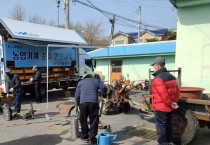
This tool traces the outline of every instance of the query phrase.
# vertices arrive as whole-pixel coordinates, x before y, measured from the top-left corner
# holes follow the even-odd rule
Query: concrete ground
[[[70,145],[84,145],[88,144],[78,139],[72,140],[69,130],[71,125],[65,125],[67,119],[68,121],[69,119],[65,117],[67,113],[65,109],[73,105],[74,103],[74,97],[64,97],[61,91],[51,91],[49,94],[49,99],[48,110],[47,108],[47,103],[33,104],[34,109],[39,109],[35,114],[35,118],[27,121],[23,120],[18,120],[4,121],[2,113],[0,116],[0,145]],[[117,138],[113,145],[157,145],[156,141],[139,137],[133,136],[127,133],[129,129],[136,126],[140,126],[144,127],[155,128],[153,116],[142,113],[137,110],[130,110],[128,114],[120,113],[115,111],[110,115],[103,115],[99,118],[101,122],[106,125],[110,125],[112,130],[112,134],[117,134]],[[198,136],[195,141],[192,145],[208,145],[210,141],[209,137],[210,131],[208,133],[205,128],[205,131],[200,133],[203,136]],[[21,114],[23,115],[30,107],[30,98],[25,98],[23,101]],[[134,91],[131,95],[134,101],[139,101],[141,97],[139,93]],[[104,132],[104,129],[99,129],[99,133]],[[59,108],[55,107],[60,103],[65,103],[60,105],[59,104]],[[203,140],[207,144],[202,144]],[[46,118],[46,113],[49,117]]]

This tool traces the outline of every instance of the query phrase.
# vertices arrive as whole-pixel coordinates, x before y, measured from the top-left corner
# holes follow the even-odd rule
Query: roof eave
[[[153,56],[165,55],[163,56],[168,55],[175,55],[175,52],[170,52],[168,53],[154,53],[146,54],[132,55],[125,55],[111,56],[107,57],[109,56],[94,57],[92,57],[90,58],[97,59],[101,59],[116,58],[125,58],[138,57]]]
[[[170,0],[170,1],[176,8],[179,7],[188,7],[192,6],[203,5],[210,4],[210,1],[208,0],[189,0],[191,1],[187,0]]]
[[[79,40],[71,39],[72,40],[59,39],[55,39],[47,37],[42,37],[44,36],[38,37],[33,37],[22,35],[16,34],[16,32],[12,30],[15,30],[11,28],[9,24],[12,22],[7,22],[10,21],[14,21],[13,23],[20,23],[20,22],[20,21],[8,19],[2,18],[0,18],[0,22],[3,27],[8,34],[10,34],[11,37],[15,39],[31,40],[34,41],[41,41],[53,43],[60,43],[73,44],[84,45],[88,45],[88,43],[80,36],[79,35],[79,34],[72,30],[73,34],[77,37],[79,38]],[[27,23],[27,27],[29,25],[40,25],[39,27],[49,27],[53,28],[54,27],[43,25],[37,24],[26,22],[21,22],[22,23]],[[22,25],[21,23],[20,25]],[[56,29],[58,29],[57,27]],[[60,29],[62,29],[61,27]]]

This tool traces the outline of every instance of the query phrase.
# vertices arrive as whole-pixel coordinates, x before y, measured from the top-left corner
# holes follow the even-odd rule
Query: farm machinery
[[[189,144],[195,139],[199,132],[199,129],[204,127],[207,126],[210,130],[210,98],[209,94],[203,94],[203,88],[195,87],[185,87],[181,86],[181,68],[178,68],[178,70],[168,70],[169,72],[174,73],[176,74],[178,85],[179,83],[180,89],[180,98],[178,103],[179,107],[179,108],[173,111],[171,117],[172,138],[174,143],[178,145],[187,145]],[[151,85],[149,85],[149,94],[143,96],[150,99],[150,105],[151,103],[151,96],[152,98],[151,91]],[[149,80],[150,84],[152,84],[152,80],[151,75],[154,71],[149,70]]]
[[[181,84],[181,68],[178,68],[178,70],[168,70],[169,72],[178,74],[177,77],[177,81],[180,87],[180,98],[178,103],[179,107],[179,108],[173,111],[172,114],[171,119],[171,123],[173,142],[178,145],[185,145],[189,144],[195,139],[199,132],[199,129],[204,127],[207,126],[210,130],[210,99],[209,94],[203,94],[203,88],[195,87],[183,87]],[[153,71],[149,70],[149,80],[152,85],[151,73],[152,75]],[[143,96],[146,97],[151,98],[152,95],[150,90],[150,94],[148,95]],[[151,84],[148,89],[151,90]]]
[[[169,70],[169,72],[178,73],[177,78],[180,88],[180,98],[178,104],[180,107],[172,112],[171,121],[172,134],[174,143],[178,145],[186,145],[191,143],[195,139],[199,132],[199,129],[207,126],[210,130],[210,94],[203,94],[203,88],[193,87],[181,87],[181,67],[177,70]],[[124,81],[114,80],[111,85],[107,85],[108,91],[108,96],[102,107],[102,114],[109,114],[113,107],[119,108],[120,111],[127,113],[131,107],[132,108],[148,113],[153,113],[151,105],[152,101],[151,88],[152,80],[151,75],[154,71],[149,70],[149,81],[145,82],[140,82],[134,85],[128,81]],[[143,94],[141,103],[133,102],[129,97],[129,92],[133,89],[140,87],[141,85],[149,87],[147,94]]]
[[[111,85],[106,85],[107,87],[107,98],[103,101],[102,112],[104,114],[109,114],[113,108],[118,108],[120,112],[122,112],[126,113],[130,110],[131,106],[133,108],[139,109],[139,106],[137,106],[137,103],[133,101],[129,98],[129,92],[133,89],[147,90],[149,82],[147,80],[138,82],[139,83],[134,84],[134,82],[131,83],[129,80],[113,80]]]

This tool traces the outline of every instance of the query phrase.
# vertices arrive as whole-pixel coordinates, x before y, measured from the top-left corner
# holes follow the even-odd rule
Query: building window
[[[113,61],[111,62],[112,70],[111,68],[112,72],[121,72],[122,65],[122,61]]]
[[[114,44],[124,44],[124,40],[118,40],[114,42],[116,43]]]
[[[143,38],[140,38],[140,41],[141,43],[145,41],[144,40]]]
[[[138,39],[134,39],[132,40],[133,42],[131,43],[138,43]]]
[[[138,38],[134,39],[133,38],[132,43],[138,43]],[[140,43],[143,43],[144,41],[144,39],[142,38],[140,38]]]

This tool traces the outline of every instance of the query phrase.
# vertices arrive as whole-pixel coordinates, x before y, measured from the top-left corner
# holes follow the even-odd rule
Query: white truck
[[[0,18],[0,56],[1,60],[0,65],[0,92],[5,92],[5,76],[4,71],[6,67],[11,68],[13,73],[19,75],[23,85],[25,93],[31,93],[32,88],[32,84],[28,83],[28,80],[34,75],[32,69],[34,65],[38,66],[42,73],[43,78],[42,85],[42,95],[46,94],[46,88],[50,89],[55,88],[63,88],[65,89],[70,86],[75,86],[81,77],[86,73],[93,73],[94,66],[92,65],[94,64],[90,57],[83,48],[92,48],[86,44],[86,43],[76,32],[72,30],[42,25],[36,24],[20,21],[13,20]]]

